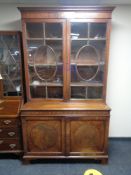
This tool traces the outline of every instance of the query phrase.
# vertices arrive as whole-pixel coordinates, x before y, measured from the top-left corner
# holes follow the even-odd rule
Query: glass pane
[[[63,98],[63,91],[62,87],[48,87],[48,98]]]
[[[88,87],[88,98],[92,99],[101,98],[102,98],[102,92],[103,88],[101,87]]]
[[[98,70],[98,66],[83,66],[79,65],[81,66],[76,66],[77,72],[78,75],[81,81],[83,80],[84,81],[93,79],[96,74]]]
[[[71,39],[86,38],[88,37],[88,23],[81,23],[73,22],[75,23],[71,23]]]
[[[86,97],[86,88],[84,87],[71,87],[71,98],[85,99]]]
[[[94,39],[101,38],[105,38],[106,36],[106,23],[91,23],[90,26],[90,38],[96,38]]]
[[[80,48],[86,45],[88,43],[85,41],[84,41],[75,40],[71,41],[71,61],[73,64],[76,60],[76,56]]]
[[[19,40],[17,35],[15,34],[7,34],[1,35],[0,33],[0,68],[2,76],[4,81],[3,80],[4,90],[4,95],[10,96],[15,95],[21,95],[21,84],[20,67],[20,58],[21,56],[19,48]]]
[[[46,96],[46,90],[44,89],[47,89],[43,86],[34,86],[36,85],[30,87],[30,89],[32,98],[45,98]]]
[[[62,38],[62,25],[58,23],[46,23],[45,26],[45,34],[46,38]]]
[[[40,79],[44,81],[46,81],[52,79],[56,72],[56,66],[57,62],[56,61],[56,57],[55,53],[53,49],[47,45],[43,45],[39,47],[38,47],[36,51],[35,50],[34,59],[34,66],[35,72],[39,78]]]
[[[44,34],[43,31],[44,33],[43,28],[43,23],[27,23],[26,26],[27,38],[43,38]]]
[[[34,98],[62,98],[63,96],[63,57],[62,48],[63,42],[61,38],[58,37],[62,37],[62,25],[59,23],[43,23],[43,36],[42,38],[30,39],[27,40],[28,54],[28,64],[30,83],[30,89],[31,97]],[[36,26],[36,23],[32,24]],[[39,92],[36,91],[39,90]]]
[[[55,82],[59,82],[59,83],[63,82],[63,72],[62,55],[62,42],[60,41],[54,42],[56,41],[47,41],[47,46],[48,46],[53,49],[48,49],[51,53],[50,55],[48,51],[48,55],[45,60],[43,57],[44,53],[44,46],[42,41],[28,41],[28,48],[29,52],[28,63],[29,66],[30,80],[32,84],[34,81],[38,81],[40,82],[42,81],[41,78],[37,77],[39,76],[35,74],[34,63],[34,57],[36,58],[35,61],[35,67],[38,72],[39,75],[40,71],[44,77],[45,76],[47,75],[47,71],[51,74],[56,71],[55,75],[51,78],[53,78],[52,81]],[[47,81],[51,81],[47,78],[46,77],[44,78],[49,80]],[[56,42],[56,46],[55,44]]]
[[[105,41],[101,40],[97,40],[93,41],[90,41],[90,45],[96,48],[97,51],[99,55],[101,65],[102,64],[106,63],[105,62],[105,57],[106,45],[106,41],[104,40]]]
[[[54,40],[46,40],[46,44],[52,48],[55,52],[56,57],[57,61],[58,62],[62,62],[63,61],[62,54],[62,48],[63,50],[62,45],[62,41]]]
[[[27,41],[28,55],[29,53],[28,57],[29,55],[28,60],[28,64],[31,65],[33,64],[34,58],[35,53],[38,48],[43,45],[43,41],[37,40],[35,40],[31,41],[33,40],[29,40]]]

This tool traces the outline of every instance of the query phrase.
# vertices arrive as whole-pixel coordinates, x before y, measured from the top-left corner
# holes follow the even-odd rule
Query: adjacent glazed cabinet
[[[21,94],[21,33],[17,31],[0,31],[0,73],[3,79],[3,95],[6,96],[20,96]]]
[[[107,147],[108,143],[108,132],[110,109],[105,103],[108,65],[108,60],[111,20],[111,13],[114,7],[50,7],[42,8],[19,8],[21,12],[22,16],[23,44],[24,48],[24,74],[25,82],[22,83],[26,90],[26,98],[21,109],[21,115],[23,132],[24,152],[24,159],[27,160],[38,158],[88,158],[99,159],[106,163],[108,159]]]
[[[20,112],[21,100],[21,96],[20,98],[21,92],[21,63],[20,65],[21,59],[21,33],[17,31],[0,31],[0,154],[3,153],[10,153],[21,154],[22,152],[21,125],[19,113]]]

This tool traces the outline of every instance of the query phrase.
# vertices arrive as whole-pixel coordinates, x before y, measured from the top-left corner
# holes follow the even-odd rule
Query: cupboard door
[[[108,121],[104,120],[96,120],[95,118],[89,119],[91,120],[80,118],[76,120],[75,119],[71,120],[67,123],[67,133],[69,140],[68,139],[67,151],[70,157],[71,156],[87,156],[97,154],[103,154],[105,150],[105,142],[106,128],[108,123],[105,123]]]
[[[60,119],[45,118],[45,117],[42,119],[36,119],[37,117],[32,120],[33,119],[27,119],[25,123],[24,127],[26,130],[26,137],[25,141],[26,143],[25,148],[28,153],[37,155],[38,154],[48,156],[58,155],[62,155],[64,152],[64,146],[63,148],[64,142],[63,138],[64,130],[64,125],[61,119],[59,120]]]
[[[71,50],[70,57],[71,81],[70,85],[71,89],[71,98],[74,99],[99,99],[103,98],[104,76],[104,72],[106,60],[106,37],[107,23],[105,22],[92,22],[82,21],[82,22],[75,20],[75,22],[71,21],[70,26],[70,41],[71,45],[70,46]]]
[[[27,52],[26,54],[27,58],[26,63],[27,75],[26,80],[29,85],[28,88],[29,97],[35,99],[39,98],[52,99],[63,99],[64,97],[63,89],[65,77],[64,76],[63,70],[65,70],[64,66],[65,54],[65,46],[64,48],[65,40],[65,25],[64,21],[60,20],[46,20],[38,21],[40,20],[36,21],[30,21],[26,22],[25,26],[26,38],[26,48]]]

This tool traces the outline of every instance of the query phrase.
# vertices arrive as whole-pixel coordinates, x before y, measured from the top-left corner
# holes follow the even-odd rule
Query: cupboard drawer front
[[[19,140],[15,139],[0,139],[0,151],[8,150],[12,151],[10,150],[19,150],[21,148],[20,145]]]
[[[17,128],[4,128],[0,127],[0,138],[15,138],[19,137],[19,129]]]
[[[16,119],[12,119],[6,118],[8,119],[0,119],[0,126],[10,126],[8,127],[13,126],[15,125],[16,127],[18,124],[18,120]]]
[[[40,153],[43,155],[50,156],[55,155],[59,155],[63,154],[64,146],[64,142],[63,138],[64,132],[64,127],[63,123],[61,119],[58,119],[44,118],[40,120],[36,118],[33,119],[35,120],[26,119],[26,122],[24,122],[24,134],[22,135],[26,135],[26,138],[23,139],[27,142],[24,143],[24,147],[27,148],[26,152],[31,152]]]

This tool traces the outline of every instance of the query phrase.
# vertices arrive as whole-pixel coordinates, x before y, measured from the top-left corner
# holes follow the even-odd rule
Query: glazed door
[[[70,98],[73,99],[100,99],[104,98],[104,91],[106,69],[107,58],[106,57],[106,51],[107,29],[107,23],[106,21],[76,20],[70,20],[69,24],[70,40],[70,47],[69,51],[70,51],[69,55],[70,63],[70,92]]]
[[[28,99],[35,99],[39,98],[50,99],[61,99],[65,98],[66,94],[64,92],[65,87],[64,87],[66,79],[66,74],[64,73],[65,67],[65,52],[65,29],[66,31],[65,22],[62,20],[45,20],[47,19],[39,20],[33,20],[35,19],[28,21],[27,20],[24,26],[25,32],[25,38],[26,44],[25,42],[26,49],[25,53],[26,59],[25,63],[26,71],[26,80]]]

